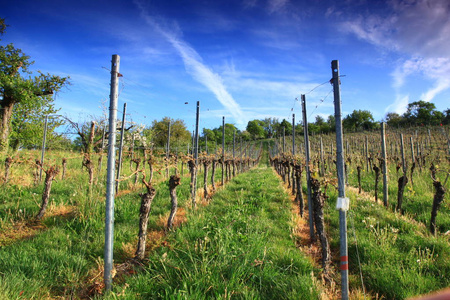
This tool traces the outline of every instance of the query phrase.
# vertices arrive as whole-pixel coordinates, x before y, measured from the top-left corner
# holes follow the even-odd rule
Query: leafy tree
[[[35,147],[41,144],[43,136],[43,130],[45,122],[45,116],[55,114],[58,110],[54,108],[53,101],[49,101],[49,97],[44,97],[41,102],[33,101],[35,102],[20,102],[15,105],[13,112],[11,123],[10,145],[12,149],[16,150],[20,147],[31,148]],[[50,117],[48,118],[47,131],[47,141],[56,136],[54,134],[54,130],[63,123],[60,119]]]
[[[433,103],[420,100],[421,101],[416,101],[408,104],[407,110],[403,116],[406,120],[406,122],[412,125],[437,125],[441,122],[445,115],[442,112],[436,111],[436,107]]]
[[[329,115],[327,119],[327,123],[329,130],[329,132],[335,132],[336,130],[336,120],[334,115]]]
[[[245,130],[241,132],[240,137],[240,139],[241,137],[243,141],[250,141],[251,139],[251,134],[246,130]]]
[[[450,124],[450,110],[449,108],[447,109],[443,112],[443,117],[444,115],[442,122],[442,124],[446,125]]]
[[[376,126],[376,122],[375,124],[374,119],[371,112],[367,110],[354,110],[351,114],[347,115],[343,120],[343,128],[349,131],[366,130],[374,129]]]
[[[277,129],[279,123],[277,118],[265,118],[265,119],[261,121],[265,124],[261,125],[263,126],[265,132],[265,136],[269,138],[272,138],[276,129]]]
[[[322,116],[318,115],[317,115],[315,119],[315,124],[320,127],[321,126],[325,125],[325,120]]]
[[[397,113],[393,112],[388,112],[386,115],[385,120],[386,118],[386,123],[391,127],[398,127],[402,126],[404,122],[404,118]]]
[[[191,134],[187,129],[184,121],[179,119],[175,120],[168,117],[164,117],[161,121],[154,120],[152,124],[153,136],[153,142],[155,146],[160,147],[166,147],[168,138],[169,121],[170,123],[170,146],[171,148],[189,143],[191,140]]]
[[[214,130],[204,128],[203,131],[203,137],[207,137],[207,140],[210,142],[217,142],[216,134]],[[204,138],[203,139],[204,141]]]
[[[265,137],[264,122],[260,120],[253,120],[248,122],[246,129],[249,132],[253,139],[258,139],[263,138]]]
[[[316,119],[314,124],[317,128],[317,133],[327,133],[331,131],[329,123],[325,121],[325,120],[322,116],[318,115],[317,114]]]
[[[235,131],[238,135],[239,133],[239,132],[235,126],[233,124],[225,123],[225,143],[228,144],[232,143],[233,139],[233,134]],[[222,141],[223,131],[223,126],[219,126],[221,127],[214,129],[215,134],[217,143],[221,145]]]
[[[37,71],[38,75],[32,76],[32,74],[27,68],[35,62],[28,60],[31,58],[24,54],[21,49],[15,48],[13,44],[9,44],[5,46],[0,45],[0,143],[0,152],[4,151],[8,148],[11,130],[11,122],[13,118],[15,105],[16,106],[21,102],[22,106],[18,113],[29,107],[35,108],[38,107],[44,107],[53,101],[51,95],[59,90],[68,83],[68,77],[62,77],[44,73]],[[3,19],[0,18],[0,35],[5,32],[6,26]],[[20,118],[16,118],[16,128],[22,127],[19,124]]]
[[[283,131],[283,127],[286,135],[291,135],[292,133],[292,124],[285,119],[284,118],[280,124],[280,130],[279,134],[282,135]]]

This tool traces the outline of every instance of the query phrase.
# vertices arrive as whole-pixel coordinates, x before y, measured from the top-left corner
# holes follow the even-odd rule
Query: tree
[[[203,131],[203,137],[206,137],[209,142],[216,142],[217,140],[215,132],[213,130],[204,128]]]
[[[264,122],[260,120],[253,120],[248,122],[246,129],[249,132],[253,139],[257,139],[264,138],[265,136],[264,126]]]
[[[393,112],[388,112],[385,117],[387,124],[391,127],[397,127],[401,126],[404,122],[404,118],[397,113]]]
[[[351,114],[346,116],[343,120],[343,126],[346,130],[350,131],[365,130],[369,130],[375,128],[376,126],[374,119],[371,112],[367,110],[354,110]]]
[[[230,144],[233,140],[233,134],[234,132],[238,133],[239,132],[236,127],[232,124],[228,123],[225,123],[225,142],[226,144]],[[220,126],[220,127],[213,130],[215,133],[217,143],[220,144],[222,143],[223,130],[223,126]]]
[[[436,111],[436,107],[433,103],[420,100],[421,101],[416,101],[408,104],[407,110],[403,116],[409,124],[414,125],[436,125],[440,124],[445,115],[442,112]]]
[[[336,120],[334,115],[329,115],[327,119],[327,122],[330,132],[335,132],[336,130]]]
[[[68,84],[68,77],[62,77],[43,73],[38,71],[36,76],[31,76],[32,74],[27,68],[35,62],[28,60],[31,58],[24,54],[21,49],[15,48],[13,44],[9,44],[5,46],[0,45],[0,153],[8,149],[11,130],[11,123],[14,113],[14,109],[16,105],[21,104],[23,109],[29,107],[44,107],[53,101],[51,95],[59,90],[63,87]],[[5,32],[6,26],[3,19],[0,18],[0,35]]]
[[[189,143],[191,140],[191,134],[187,129],[184,121],[179,119],[175,120],[168,117],[164,117],[161,121],[154,120],[152,124],[153,136],[153,142],[155,146],[160,147],[166,147],[167,145],[168,135],[169,123],[170,121],[170,147],[172,148],[176,146]]]
[[[280,130],[279,134],[282,135],[283,131],[283,127],[285,131],[285,135],[291,135],[292,133],[292,124],[285,119],[284,118],[280,124]]]
[[[266,118],[263,120],[262,121],[264,125],[263,126],[265,132],[265,136],[269,138],[272,138],[277,127],[277,126],[279,123],[277,118]]]
[[[26,101],[17,103],[14,107],[11,122],[10,147],[15,151],[20,147],[31,148],[38,146],[42,143],[44,125],[46,116],[57,113],[58,112],[51,100],[51,98],[46,97],[39,101]],[[50,117],[48,118],[47,131],[47,139],[48,141],[53,137],[55,137],[54,130],[63,123],[60,119]]]
[[[448,107],[443,113],[444,118],[443,116],[442,124],[446,125],[450,124],[450,110]]]

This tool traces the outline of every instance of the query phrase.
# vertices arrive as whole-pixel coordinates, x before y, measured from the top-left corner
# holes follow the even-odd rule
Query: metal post
[[[105,143],[104,145],[105,140],[106,130],[106,125],[104,125],[102,134],[101,151],[100,155],[103,156],[104,149]],[[103,171],[102,170],[102,165],[103,161],[101,158],[99,168],[99,172]]]
[[[222,141],[222,175],[221,179],[222,187],[224,184],[224,176],[225,158],[225,116],[223,116],[223,120]]]
[[[345,198],[345,173],[344,162],[343,139],[341,108],[340,89],[339,68],[339,64],[337,60],[333,60],[331,65],[333,78],[332,77],[334,96],[335,115],[336,133],[336,159],[338,183],[338,201],[342,201],[347,203],[343,205],[339,205],[340,233],[340,259],[341,281],[341,295],[342,299],[346,300],[349,298],[348,275],[348,259],[347,236],[347,224],[346,213],[348,208],[348,199]]]
[[[292,154],[294,157],[295,153],[295,114],[293,114],[292,117]]]
[[[306,170],[307,188],[307,194],[308,206],[309,216],[310,238],[312,240],[314,240],[314,234],[313,213],[313,205],[311,197],[310,173],[309,163],[310,161],[310,149],[308,131],[307,115],[306,108],[306,100],[305,95],[301,95],[302,110],[303,118],[304,135],[305,145]]]
[[[388,190],[387,171],[388,173],[387,166],[386,143],[385,136],[385,129],[386,123],[382,121],[381,126],[381,130],[382,150],[382,156],[383,160],[382,164],[383,178],[383,202],[385,207],[389,206],[388,205]]]
[[[368,142],[368,138],[369,137],[365,136],[365,148],[366,164],[366,172],[369,172],[369,159]]]
[[[46,143],[46,139],[48,124],[48,115],[46,115],[45,120],[44,126],[43,141],[41,152],[41,166],[39,176],[39,181],[43,180],[42,179],[42,172],[44,163],[45,151]]]
[[[193,130],[192,133],[192,147],[191,151],[194,156],[195,141],[195,130]]]
[[[285,151],[285,128],[283,125],[283,154]]]
[[[171,121],[169,118],[168,127],[168,136],[167,140],[166,155],[166,178],[170,177],[169,176],[169,165],[170,149],[170,145],[171,127]]]
[[[233,135],[233,160],[235,157],[235,140],[236,130],[234,130]]]
[[[407,172],[405,156],[404,146],[403,135],[404,134],[400,133],[400,145],[401,149],[402,163],[402,167],[403,173],[405,176]]]
[[[112,279],[112,275],[111,273],[113,265],[113,240],[114,218],[114,186],[115,164],[115,154],[116,132],[117,103],[118,101],[118,82],[120,58],[117,54],[112,56],[111,78],[109,124],[109,142],[108,151],[107,174],[106,199],[105,228],[104,266],[104,278],[105,288],[107,291],[111,291]]]
[[[122,122],[121,129],[121,133],[119,151],[119,159],[116,177],[116,193],[118,193],[119,187],[119,181],[121,168],[122,162],[123,142],[124,138],[125,122],[126,107],[127,105],[128,104],[124,103],[123,110]]]
[[[324,173],[324,157],[323,140],[321,135],[320,138],[320,163],[321,167],[320,170],[321,176],[322,176],[326,175]]]
[[[196,198],[197,180],[198,160],[198,146],[199,136],[198,132],[199,124],[199,116],[200,102],[198,101],[197,100],[196,117],[195,137],[194,140],[194,158],[195,162],[194,175],[194,180],[193,197],[192,202],[194,209],[196,206]]]

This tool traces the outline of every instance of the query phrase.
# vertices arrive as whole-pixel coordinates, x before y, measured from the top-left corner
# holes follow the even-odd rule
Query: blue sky
[[[57,94],[55,102],[61,113],[76,121],[90,120],[92,116],[102,116],[104,107],[109,105],[109,72],[111,56],[117,53],[121,58],[120,71],[123,75],[120,82],[119,108],[126,102],[129,118],[138,123],[148,124],[165,116],[184,120],[189,130],[194,129],[196,101],[200,101],[200,128],[220,127],[223,115],[228,122],[243,130],[249,120],[271,117],[291,119],[293,112],[300,121],[301,105],[295,99],[306,93],[308,120],[313,122],[316,115],[327,116],[334,113],[332,87],[328,82],[331,78],[331,60],[338,59],[340,64],[343,116],[357,109],[370,110],[376,120],[381,120],[387,112],[403,113],[408,103],[419,100],[432,101],[441,112],[450,106],[450,0],[391,0],[387,1],[355,0],[332,1],[322,0],[301,1],[279,0],[208,1],[178,0],[154,1],[122,1],[0,0],[0,14],[10,26],[2,38],[2,45],[11,42],[33,58],[35,70],[71,77],[72,86]]]

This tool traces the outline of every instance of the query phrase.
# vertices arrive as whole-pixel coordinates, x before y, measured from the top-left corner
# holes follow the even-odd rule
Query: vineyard
[[[450,171],[449,125],[398,127],[371,122],[367,111],[355,111],[341,121],[338,61],[332,61],[335,113],[327,124],[317,118],[315,131],[308,132],[305,95],[302,95],[303,124],[296,124],[294,113],[290,132],[286,119],[279,123],[269,119],[266,137],[260,120],[249,121],[245,135],[222,118],[222,127],[203,130],[203,138],[198,137],[200,104],[197,100],[195,131],[190,134],[182,121],[169,118],[154,122],[150,128],[126,120],[126,102],[122,111],[122,120],[118,122],[119,55],[112,55],[109,116],[81,124],[53,111],[46,113],[41,148],[34,134],[32,143],[15,129],[10,145],[9,126],[4,126],[0,142],[2,191],[0,195],[0,299],[306,299],[405,299],[439,291],[450,286],[450,206],[445,197]],[[421,112],[426,116],[444,116],[422,101],[412,102],[400,123],[424,121],[411,112]],[[43,79],[35,82],[38,86],[29,96],[50,101],[52,92],[62,87],[68,78],[54,78],[56,86],[42,85]],[[55,127],[66,124],[75,138],[71,139],[55,132]],[[4,94],[2,104],[8,104],[11,113],[18,96]],[[348,124],[343,136],[342,123]]]
[[[311,153],[309,164],[311,197],[314,211],[314,236],[310,236],[307,181],[304,137],[297,136],[294,144],[289,136],[258,142],[244,143],[241,147],[230,145],[213,152],[200,152],[197,169],[192,155],[188,153],[166,153],[165,149],[140,149],[124,148],[121,175],[118,181],[115,208],[113,291],[107,297],[128,299],[177,297],[194,299],[211,298],[319,299],[339,297],[338,269],[339,227],[336,205],[337,191],[335,156],[336,147],[333,135],[314,135],[309,138]],[[345,134],[345,179],[350,200],[348,239],[350,280],[350,299],[370,298],[403,299],[439,290],[449,286],[450,262],[450,205],[443,199],[448,182],[449,159],[448,128],[436,127],[405,130],[386,129],[388,201],[383,201],[381,132]],[[103,153],[82,154],[75,152],[47,151],[45,165],[39,163],[40,151],[20,151],[14,156],[5,158],[2,173],[3,187],[0,200],[0,243],[1,297],[5,299],[80,298],[94,298],[104,294],[103,273],[105,168],[102,164]],[[295,155],[288,149],[291,144],[297,145]]]

